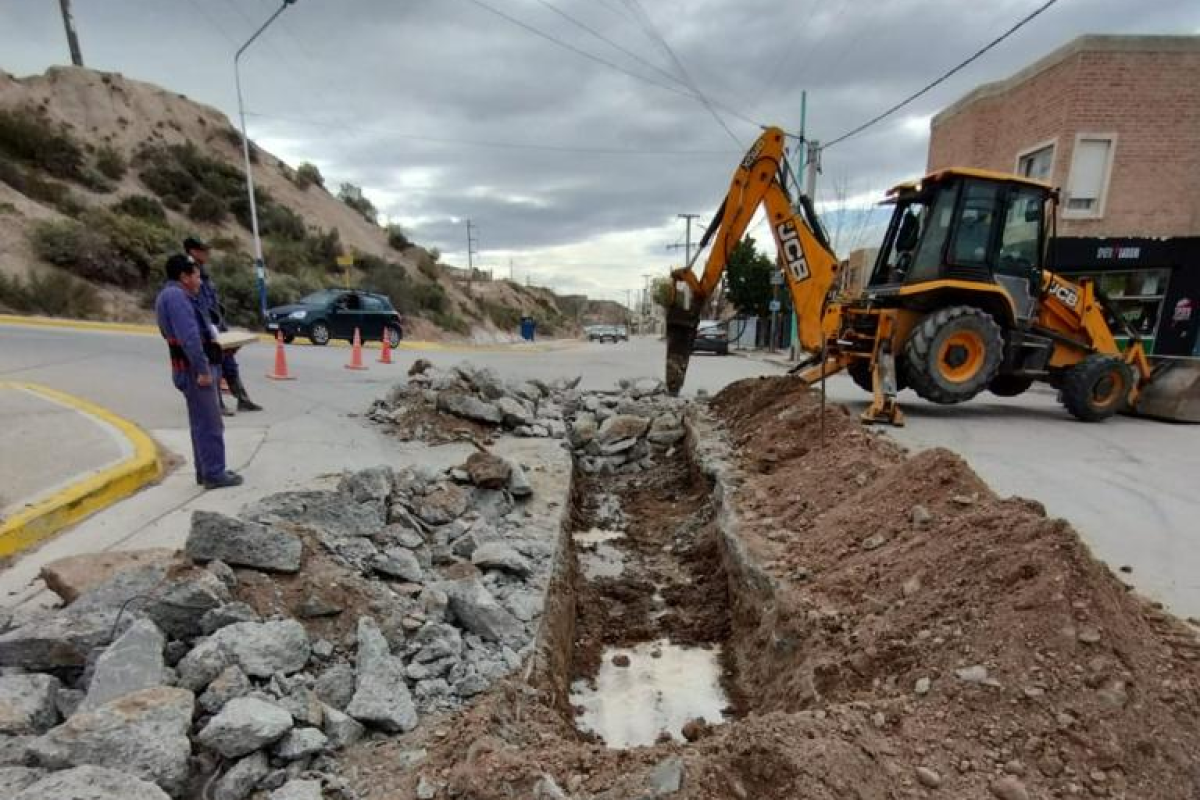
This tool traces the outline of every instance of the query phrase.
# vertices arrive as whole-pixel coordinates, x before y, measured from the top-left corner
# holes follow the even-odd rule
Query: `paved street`
[[[1200,616],[1200,526],[1194,525],[1196,476],[1200,475],[1200,428],[1123,418],[1092,426],[1072,421],[1049,393],[1036,391],[1011,400],[986,396],[964,406],[937,407],[903,394],[909,426],[891,433],[911,448],[944,446],[961,453],[1000,494],[1021,494],[1041,501],[1051,514],[1072,520],[1098,556],[1114,567],[1131,565],[1129,579],[1145,594],[1167,603],[1182,616]],[[450,449],[403,446],[347,415],[360,413],[420,356],[442,365],[469,359],[511,376],[548,378],[582,373],[586,388],[606,388],[622,377],[661,374],[663,361],[662,343],[639,339],[621,345],[567,343],[542,351],[400,351],[392,368],[373,363],[377,353],[367,353],[370,371],[359,373],[342,368],[350,353],[344,348],[290,347],[287,356],[296,381],[276,384],[263,378],[273,359],[273,347],[256,343],[240,355],[252,395],[268,408],[264,413],[240,415],[227,421],[231,465],[247,474],[248,484],[235,490],[203,494],[191,481],[190,470],[181,468],[159,485],[85,522],[73,533],[102,548],[171,542],[183,516],[195,507],[233,511],[258,494],[306,484],[344,468],[417,461],[448,462],[460,456]],[[153,336],[0,326],[0,379],[41,383],[92,400],[137,423],[178,454],[188,453],[183,401],[170,384],[164,344]],[[780,371],[778,366],[744,358],[697,355],[692,361],[686,391],[715,391],[734,379]],[[848,402],[857,414],[866,398],[844,377],[829,380],[829,399]],[[31,578],[32,563],[18,574],[0,575],[0,604],[28,594],[8,594]],[[65,546],[55,541],[34,555],[56,554]]]

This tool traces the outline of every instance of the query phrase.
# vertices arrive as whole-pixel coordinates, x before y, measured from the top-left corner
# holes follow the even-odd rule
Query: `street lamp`
[[[250,147],[247,133],[240,77],[239,61],[243,53],[286,8],[296,0],[283,0],[282,4],[263,24],[237,51],[234,58],[235,80],[242,137],[244,164],[248,194],[255,254],[255,268],[259,297],[261,315],[265,320],[267,312],[266,283],[265,264],[260,236],[250,155]]]

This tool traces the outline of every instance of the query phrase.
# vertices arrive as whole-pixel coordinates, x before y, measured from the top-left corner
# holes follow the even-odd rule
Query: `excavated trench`
[[[574,556],[572,584],[575,613],[567,690],[567,709],[578,732],[617,749],[654,744],[669,737],[681,742],[705,726],[718,725],[736,716],[739,705],[736,681],[724,648],[730,634],[728,587],[717,534],[710,487],[682,454],[660,459],[650,470],[633,475],[576,475],[570,540]]]

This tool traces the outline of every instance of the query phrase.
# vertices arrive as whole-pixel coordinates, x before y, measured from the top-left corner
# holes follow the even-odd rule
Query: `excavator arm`
[[[784,132],[776,127],[767,128],[743,158],[731,181],[730,189],[701,240],[695,260],[711,244],[703,273],[695,274],[692,263],[672,272],[672,301],[667,314],[667,388],[672,394],[678,393],[684,382],[701,310],[716,291],[734,248],[743,237],[759,206],[764,206],[775,242],[778,258],[796,312],[799,344],[806,352],[820,353],[825,339],[825,306],[836,278],[838,263],[808,197],[802,196],[794,207],[786,189],[786,167],[784,163]]]

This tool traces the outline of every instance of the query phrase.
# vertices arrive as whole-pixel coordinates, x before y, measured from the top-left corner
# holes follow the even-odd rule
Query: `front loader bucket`
[[[699,312],[673,307],[667,309],[667,331],[666,386],[670,395],[677,395],[682,387],[685,379],[699,320]]]
[[[1150,380],[1143,388],[1132,411],[1136,415],[1171,421],[1200,423],[1200,359],[1188,358],[1152,358],[1152,371]]]

